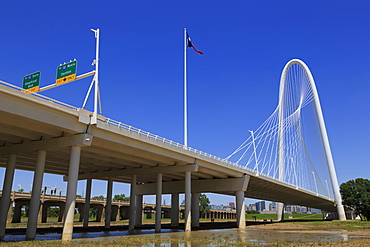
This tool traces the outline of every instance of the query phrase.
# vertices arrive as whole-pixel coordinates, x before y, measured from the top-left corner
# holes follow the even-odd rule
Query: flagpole
[[[187,76],[186,59],[187,41],[187,35],[186,28],[184,28],[184,146],[188,147],[187,129]]]

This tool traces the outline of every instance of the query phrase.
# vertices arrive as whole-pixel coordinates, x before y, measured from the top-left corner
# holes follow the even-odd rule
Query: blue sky
[[[367,27],[370,22],[370,3],[365,1],[194,1],[61,1],[6,1],[2,3],[0,51],[0,79],[21,86],[23,76],[41,70],[41,87],[54,83],[57,65],[76,58],[78,62],[78,75],[93,70],[91,63],[95,55],[95,39],[91,28],[101,28],[100,63],[100,82],[102,94],[103,115],[182,143],[183,139],[183,30],[186,26],[196,48],[204,52],[203,57],[188,48],[189,146],[225,158],[250,135],[248,130],[257,128],[272,112],[277,105],[280,74],[286,62],[293,58],[299,58],[309,66],[317,84],[338,176],[339,183],[360,177],[370,179],[369,164],[370,114],[370,69],[370,35]],[[81,107],[91,79],[86,79],[47,91],[46,95],[75,106]],[[26,191],[33,178],[31,173],[17,171],[14,182],[15,190],[19,182]],[[44,184],[66,188],[60,177],[45,176]],[[128,193],[127,186],[115,184],[114,194]],[[93,195],[106,194],[97,181],[93,186]],[[230,198],[211,196],[211,203],[227,203]],[[77,190],[80,195],[84,187],[82,182]]]

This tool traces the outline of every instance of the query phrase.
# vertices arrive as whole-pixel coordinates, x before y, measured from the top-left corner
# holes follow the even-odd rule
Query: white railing
[[[199,155],[224,163],[240,168],[248,170],[253,172],[252,169],[239,165],[235,163],[219,157],[204,152],[191,147],[186,146],[180,143],[167,139],[151,133],[120,122],[107,118],[104,122],[110,125],[112,125],[129,131],[155,140],[159,142],[165,143],[178,148],[181,149],[186,150]]]

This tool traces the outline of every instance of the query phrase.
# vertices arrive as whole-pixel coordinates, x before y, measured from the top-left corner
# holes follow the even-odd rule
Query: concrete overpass
[[[36,231],[37,211],[40,199],[43,172],[65,176],[68,186],[64,227],[62,240],[72,239],[73,223],[73,212],[76,201],[76,188],[78,179],[87,179],[87,196],[91,191],[91,179],[108,180],[107,197],[109,204],[111,200],[113,182],[131,183],[131,198],[137,198],[130,204],[130,231],[137,225],[141,214],[134,205],[141,205],[143,195],[156,194],[157,210],[161,210],[161,194],[172,194],[172,208],[179,208],[179,193],[185,193],[185,230],[190,231],[192,225],[197,227],[199,216],[198,203],[199,193],[210,192],[236,196],[237,226],[245,229],[244,197],[254,198],[316,208],[331,212],[336,212],[334,200],[329,198],[264,175],[214,156],[182,145],[99,115],[97,124],[89,124],[93,113],[35,94],[26,94],[16,87],[3,82],[0,85],[0,166],[7,168],[3,188],[3,198],[0,204],[0,238],[4,236],[6,215],[3,211],[9,207],[10,193],[15,169],[35,171],[30,211],[30,220],[27,231],[27,239],[33,239]],[[172,224],[177,226],[179,213],[173,210]],[[156,218],[156,232],[161,231],[160,218]],[[109,228],[109,220],[106,220],[106,227]],[[89,195],[85,205],[89,206]]]
[[[46,194],[42,193],[40,200],[40,206],[38,214],[38,223],[47,223],[47,211],[49,207],[59,207],[59,211],[58,222],[62,222],[65,208],[66,196]],[[12,191],[11,196],[11,203],[8,212],[7,223],[20,223],[21,221],[22,210],[23,206],[29,206],[32,196],[32,194],[28,192],[22,192]],[[111,204],[111,221],[118,221],[130,218],[129,217],[129,212],[130,202],[122,201],[115,201],[113,200]],[[90,208],[96,209],[95,220],[97,222],[101,222],[106,215],[105,212],[107,209],[107,200],[103,199],[92,199],[90,201]],[[236,210],[218,210],[210,209],[209,212],[202,218],[212,219],[236,219]],[[139,204],[135,208],[141,212],[141,220],[144,216],[148,219],[152,219],[152,216],[156,209],[156,204],[142,203],[141,208]],[[82,222],[85,213],[90,214],[84,210],[86,198],[76,197],[76,203],[75,207],[79,210],[80,217],[78,221]],[[170,205],[161,205],[163,219],[170,219],[172,210]],[[180,216],[184,214],[184,206],[179,206]],[[0,191],[0,199],[2,195],[2,191]]]

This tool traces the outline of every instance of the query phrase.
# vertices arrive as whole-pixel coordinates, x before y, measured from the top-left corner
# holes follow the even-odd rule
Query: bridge
[[[38,215],[38,223],[47,223],[47,210],[51,207],[58,207],[59,209],[58,222],[62,222],[65,208],[66,196],[42,193],[40,200],[40,207]],[[12,191],[11,196],[11,204],[9,208],[7,222],[10,223],[20,223],[21,221],[22,210],[23,206],[29,206],[31,200],[32,194],[27,192],[22,192]],[[115,201],[113,200],[111,204],[111,216],[110,221],[117,221],[127,219],[129,218],[129,213],[130,201]],[[90,201],[90,208],[96,209],[95,216],[95,222],[102,222],[103,217],[106,217],[105,212],[107,203],[107,199],[96,199],[92,198]],[[211,209],[203,215],[203,218],[210,219],[236,219],[236,214],[235,210],[217,210]],[[156,206],[155,204],[144,203],[141,205],[142,218],[145,214],[146,219],[152,219],[153,212],[155,212]],[[75,206],[78,210],[80,214],[79,222],[82,222],[85,213],[89,214],[89,212],[85,212],[85,206],[86,198],[77,197]],[[171,205],[161,205],[162,213],[161,219],[171,219]],[[180,205],[180,215],[184,215],[184,207]],[[14,211],[12,205],[14,202]],[[141,207],[137,205],[137,209]],[[3,193],[0,190],[0,195]]]
[[[65,206],[62,240],[68,241],[72,239],[74,210],[76,205],[77,180],[86,180],[86,191],[85,212],[90,208],[91,187],[92,179],[96,179],[108,181],[105,227],[110,227],[113,182],[129,183],[131,187],[130,196],[131,200],[129,212],[129,231],[141,224],[142,216],[141,207],[144,195],[156,195],[156,212],[155,228],[156,232],[161,232],[161,202],[162,194],[171,194],[171,224],[176,227],[179,223],[179,194],[185,193],[185,231],[190,231],[192,227],[199,227],[199,193],[217,193],[236,197],[236,225],[241,229],[245,229],[245,197],[278,202],[281,218],[283,204],[300,205],[320,209],[326,212],[338,212],[339,219],[344,220],[345,215],[341,201],[338,185],[317,91],[310,71],[302,61],[296,59],[289,62],[284,69],[281,77],[279,103],[277,108],[264,124],[255,131],[251,131],[251,136],[232,154],[226,158],[221,158],[125,124],[82,108],[78,108],[36,93],[27,94],[21,89],[7,82],[0,82],[0,166],[6,168],[3,189],[3,195],[0,202],[0,238],[4,238],[11,191],[15,169],[34,171],[34,178],[26,238],[31,239],[35,238],[41,194],[41,186],[44,173],[63,175],[68,184]],[[306,110],[312,107],[316,130],[311,130],[311,125],[304,125]],[[318,155],[325,157],[318,162],[310,153],[309,143],[316,147]],[[323,174],[324,170],[329,174],[327,180],[320,179],[319,175]],[[316,133],[320,144],[314,141],[312,133]],[[84,226],[88,225],[88,218],[84,217]],[[305,131],[312,131],[305,137]]]

